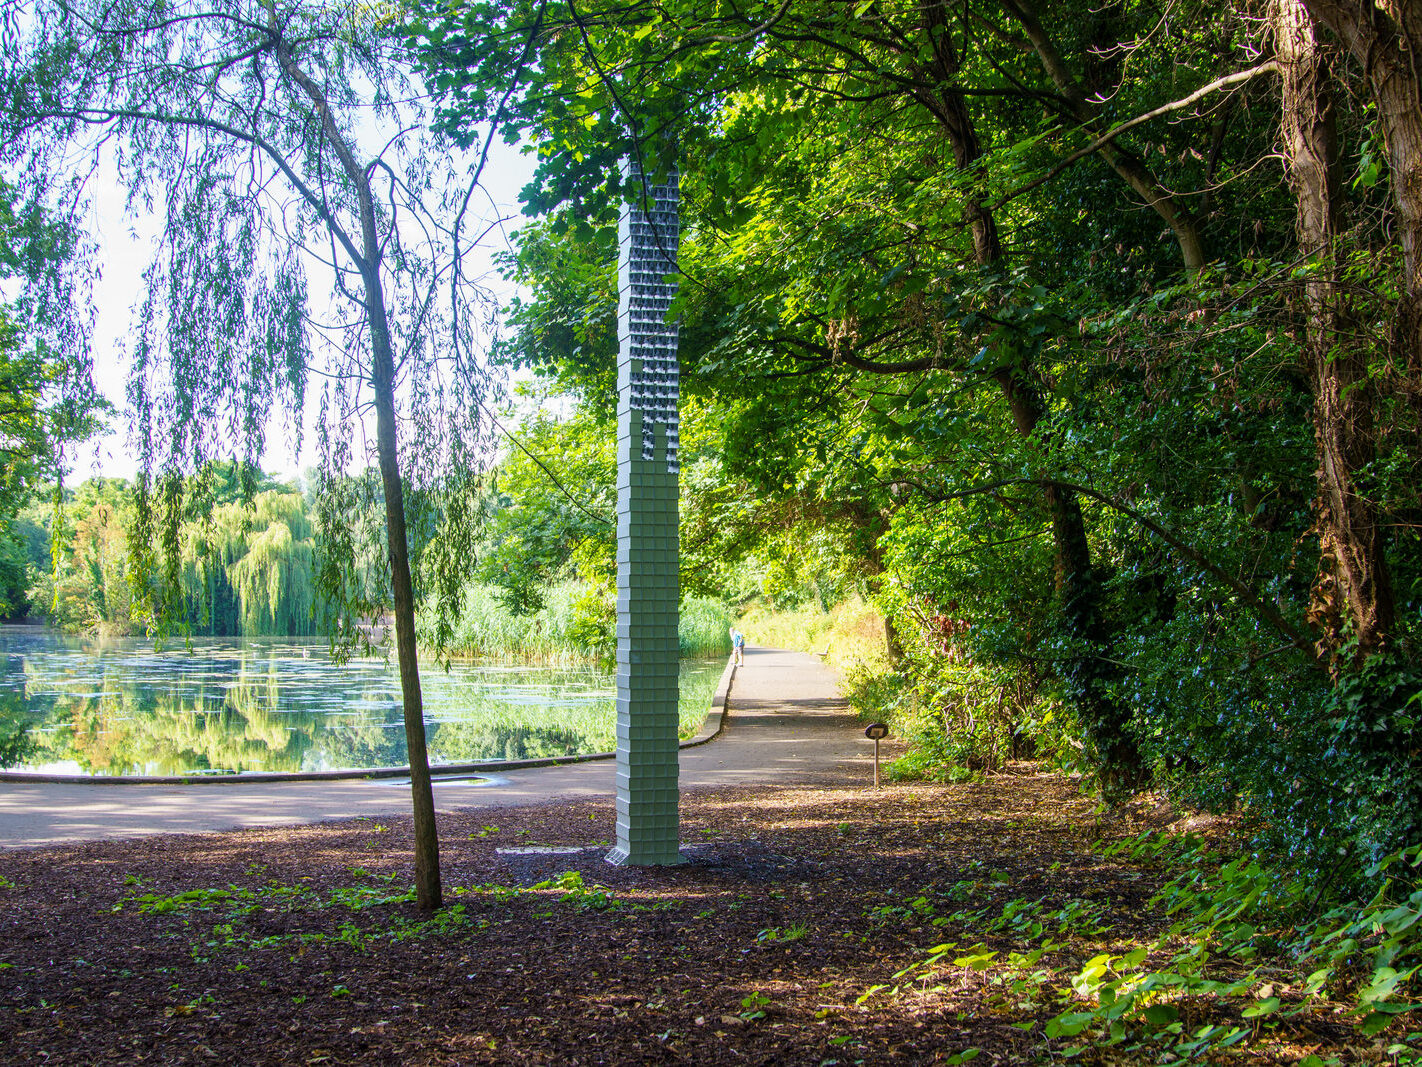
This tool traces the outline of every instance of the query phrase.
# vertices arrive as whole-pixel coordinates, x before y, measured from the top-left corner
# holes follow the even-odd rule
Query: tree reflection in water
[[[0,626],[0,766],[108,776],[327,770],[397,765],[406,761],[398,679],[393,666],[375,658],[333,665],[322,639],[198,638],[189,643],[70,638],[34,627]],[[593,668],[552,668],[453,664],[449,672],[430,670],[425,677],[426,715],[432,761],[443,763],[532,758],[612,750],[616,743],[613,675]],[[682,736],[694,735],[705,715],[721,669],[720,661],[687,661],[682,667]]]

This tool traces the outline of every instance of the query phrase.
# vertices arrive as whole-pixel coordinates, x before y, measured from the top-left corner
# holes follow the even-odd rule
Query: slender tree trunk
[[[881,523],[875,523],[880,532],[868,538],[864,558],[870,572],[870,582],[872,587],[882,589],[882,580],[886,571],[879,541],[887,525]],[[907,658],[907,652],[898,627],[892,616],[886,612],[883,619],[883,629],[890,666],[897,670]],[[855,519],[862,519],[862,514]],[[861,526],[868,523],[861,521]]]
[[[936,118],[947,134],[956,167],[961,171],[971,173],[979,170],[982,150],[964,95],[955,83],[961,62],[952,39],[950,12],[945,0],[926,0],[922,9],[923,30],[932,50],[932,59],[925,65],[924,73],[928,75],[927,84],[917,95],[919,100]],[[976,261],[983,266],[999,262],[1003,255],[999,236],[991,211],[976,194],[969,194],[965,201],[964,216],[970,227]]]
[[[1130,714],[1109,691],[1114,672],[1098,657],[1083,657],[1069,664],[1069,680],[1082,713],[1093,723],[1092,733],[1105,764],[1104,776],[1107,789],[1128,788],[1140,782],[1145,773],[1136,745],[1127,730]],[[1100,610],[1100,588],[1090,567],[1089,547],[1076,496],[1058,488],[1063,498],[1054,502],[1053,520],[1067,633],[1093,648],[1108,644],[1111,630]],[[1169,227],[1178,244],[1184,267],[1193,273],[1202,269],[1207,261],[1197,217],[1176,196],[1160,184],[1147,165],[1115,141],[1101,147],[1099,155]],[[1031,0],[1003,0],[1004,8],[1022,26],[1044,70],[1063,96],[1074,119],[1096,136],[1106,131],[1096,110],[1040,20]],[[1040,402],[1024,390],[1013,409],[1019,428],[1035,424],[1041,417]]]
[[[381,328],[372,328],[373,346],[376,350],[372,380],[376,400],[378,457],[385,499],[387,533],[397,653],[411,782],[415,843],[414,852],[417,908],[431,912],[442,905],[438,834],[423,717],[422,690],[418,671],[413,589],[409,562],[408,541],[399,459],[393,384],[394,372],[378,277],[373,288],[367,283],[367,303],[379,306]]]
[[[1375,393],[1369,382],[1367,346],[1350,342],[1341,329],[1349,319],[1344,296],[1337,284],[1336,222],[1340,193],[1335,115],[1329,87],[1329,72],[1317,43],[1313,18],[1301,0],[1275,0],[1272,18],[1282,77],[1282,140],[1289,182],[1296,199],[1296,232],[1300,254],[1312,261],[1313,271],[1306,283],[1306,353],[1313,390],[1318,482],[1317,522],[1322,557],[1310,612],[1333,649],[1341,643],[1346,618],[1362,653],[1378,649],[1386,645],[1394,624],[1394,603],[1386,553],[1386,532],[1373,505],[1358,492],[1357,475],[1372,458]]]
[[[1141,755],[1127,728],[1131,713],[1109,694],[1109,670],[1101,653],[1109,642],[1109,629],[1101,612],[1099,584],[1095,580],[1083,513],[1075,493],[1048,485],[1043,492],[1052,527],[1056,564],[1055,585],[1061,601],[1061,623],[1072,648],[1063,671],[1068,688],[1086,729],[1090,732],[1102,761],[1102,781],[1110,793],[1139,783],[1145,775]],[[958,169],[970,172],[978,167],[982,151],[964,95],[955,83],[961,62],[953,43],[950,10],[943,0],[927,0],[922,9],[924,30],[934,54],[926,69],[936,89],[921,100],[936,116],[947,133]],[[1032,367],[1025,361],[994,372],[1010,410],[1015,428],[1023,439],[1039,440],[1044,409],[1040,384]],[[1003,252],[992,212],[978,197],[969,196],[964,212],[972,232],[976,261],[985,267],[1002,261]]]
[[[417,908],[428,912],[442,906],[438,837],[426,743],[414,621],[414,601],[399,455],[395,395],[395,367],[380,271],[381,245],[375,222],[374,199],[368,173],[356,159],[350,145],[332,121],[330,107],[321,90],[299,67],[269,7],[278,56],[285,72],[311,100],[322,125],[323,136],[334,151],[358,198],[361,233],[355,252],[364,290],[365,311],[370,330],[372,360],[368,379],[373,389],[377,418],[377,451],[385,498],[387,541],[404,721],[411,778]]]
[[[1102,146],[1098,154],[1169,226],[1177,241],[1186,268],[1192,272],[1200,270],[1206,263],[1203,244],[1196,219],[1187,207],[1161,185],[1141,160],[1114,142]],[[1092,135],[1098,136],[1106,131],[1082,88],[1038,18],[1030,0],[1004,0],[1004,7],[1022,25],[1044,69],[1066,101],[1075,120]]]

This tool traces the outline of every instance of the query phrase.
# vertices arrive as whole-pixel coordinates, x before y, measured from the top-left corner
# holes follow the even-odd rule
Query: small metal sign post
[[[887,725],[882,723],[872,723],[865,728],[865,736],[873,740],[875,745],[874,768],[874,787],[877,791],[880,787],[880,741],[890,733]]]

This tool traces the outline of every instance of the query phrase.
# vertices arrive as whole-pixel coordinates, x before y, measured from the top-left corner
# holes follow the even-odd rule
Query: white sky
[[[96,315],[94,338],[94,371],[96,385],[121,412],[111,422],[113,432],[79,448],[68,480],[73,484],[95,475],[131,477],[136,473],[137,462],[129,447],[125,393],[129,370],[125,340],[134,310],[142,300],[143,272],[150,264],[160,223],[154,216],[135,217],[126,213],[124,192],[111,180],[103,187],[95,187],[95,232],[103,274],[93,293]],[[523,221],[518,209],[518,194],[531,178],[535,160],[498,140],[491,148],[481,184],[504,215],[513,217],[503,232],[510,233]],[[288,434],[278,427],[270,427],[263,469],[275,474],[289,477],[314,463],[314,436],[309,430],[316,403],[308,401],[308,428],[303,437],[305,452],[301,457],[292,454],[287,444]],[[489,275],[488,283],[503,302],[511,296],[514,288],[497,277],[492,256],[503,247],[504,234],[496,230],[470,261],[471,273],[477,276],[482,265]],[[325,273],[318,263],[308,267],[315,316],[323,312],[326,294],[315,291]]]

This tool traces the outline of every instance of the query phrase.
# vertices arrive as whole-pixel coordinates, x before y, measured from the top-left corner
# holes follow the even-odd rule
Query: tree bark
[[[434,911],[442,905],[438,833],[423,718],[422,690],[418,671],[412,578],[410,570],[402,478],[400,473],[393,383],[394,371],[382,293],[378,277],[366,285],[367,305],[380,313],[378,330],[372,313],[373,372],[371,377],[377,416],[377,448],[385,500],[386,521],[397,654],[412,792],[416,901],[420,911]]]
[[[1061,602],[1063,633],[1075,648],[1066,661],[1064,675],[1078,714],[1097,749],[1102,765],[1100,779],[1108,795],[1129,791],[1142,783],[1147,773],[1136,742],[1129,732],[1130,711],[1110,692],[1113,673],[1102,653],[1110,641],[1110,628],[1100,609],[1100,587],[1093,568],[1085,523],[1076,491],[1048,482],[1042,490],[1052,524],[1057,592]],[[996,377],[1007,399],[1017,430],[1024,437],[1041,437],[1037,430],[1045,412],[1042,397],[1034,379],[1022,369],[1015,372],[1001,370]]]
[[[887,527],[883,522],[874,522],[879,531],[869,538],[863,555],[870,574],[871,587],[883,590],[882,580],[886,572],[880,540]],[[887,653],[890,665],[894,669],[900,668],[907,659],[907,651],[898,626],[890,612],[883,615],[883,628]],[[868,527],[869,521],[860,514],[854,518],[861,527]]]
[[[387,541],[397,652],[412,793],[416,902],[421,911],[436,911],[442,904],[438,835],[426,743],[414,621],[414,601],[399,455],[395,394],[395,367],[380,269],[381,247],[375,220],[374,199],[367,170],[359,165],[351,148],[332,121],[329,105],[322,91],[299,67],[273,16],[272,30],[282,68],[311,100],[322,125],[322,131],[357,194],[361,231],[356,259],[362,281],[371,345],[371,365],[367,379],[372,387],[377,417],[377,452],[385,500]]]
[[[1072,648],[1063,671],[1070,695],[1102,761],[1101,780],[1109,793],[1136,785],[1144,779],[1144,766],[1137,746],[1127,729],[1131,713],[1110,695],[1108,662],[1100,654],[1109,642],[1108,628],[1100,610],[1100,590],[1094,574],[1084,517],[1076,494],[1049,484],[1042,490],[1052,527],[1055,556],[1055,584],[1060,601],[1062,630]],[[964,95],[955,83],[961,62],[952,40],[950,12],[944,0],[927,0],[922,9],[923,25],[934,55],[926,70],[937,92],[924,101],[946,130],[958,169],[971,172],[978,167],[982,151]],[[1040,384],[1032,367],[1025,360],[994,372],[1021,438],[1041,440],[1040,425],[1045,411]],[[978,197],[970,196],[964,213],[972,231],[976,261],[985,267],[1002,261],[1003,252],[991,209]]]
[[[1318,491],[1316,525],[1320,540],[1320,564],[1309,615],[1324,632],[1323,645],[1332,652],[1344,641],[1348,620],[1360,654],[1385,647],[1393,628],[1395,609],[1386,555],[1387,535],[1374,506],[1358,491],[1357,475],[1372,460],[1375,393],[1369,379],[1367,347],[1349,341],[1344,332],[1349,316],[1345,297],[1337,283],[1337,219],[1340,191],[1335,115],[1329,87],[1330,72],[1318,46],[1313,18],[1301,0],[1274,0],[1272,19],[1282,78],[1281,134],[1289,182],[1296,199],[1296,233],[1300,255],[1310,261],[1312,271],[1305,284],[1306,354],[1313,389]]]
[[[1406,294],[1394,327],[1394,345],[1401,363],[1412,377],[1422,376],[1422,65],[1422,0],[1302,0],[1314,20],[1334,33],[1362,66],[1374,102],[1390,173],[1390,187],[1396,216],[1395,227],[1404,256]]]
[[[979,169],[982,150],[964,95],[955,83],[961,62],[953,43],[950,12],[945,0],[927,0],[922,9],[923,28],[932,48],[932,60],[926,65],[927,86],[919,95],[919,100],[934,116],[947,133],[956,166],[960,171],[972,173]],[[986,266],[998,262],[1003,256],[1000,240],[991,210],[977,194],[970,194],[965,202],[964,215],[972,234],[976,262]]]

